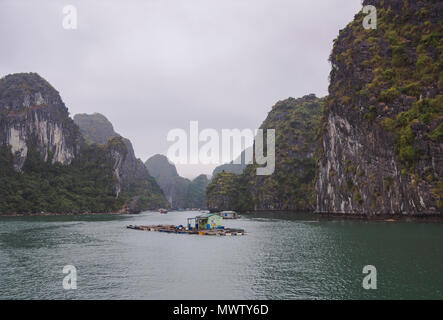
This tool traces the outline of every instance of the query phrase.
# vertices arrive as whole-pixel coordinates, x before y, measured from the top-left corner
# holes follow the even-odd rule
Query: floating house
[[[191,229],[204,230],[218,229],[223,228],[223,219],[220,215],[211,214],[207,213],[209,214],[203,214],[198,216],[194,218],[188,218],[188,229],[191,230]]]
[[[222,211],[224,212],[220,212],[219,215],[224,219],[238,219],[241,217],[234,211]]]

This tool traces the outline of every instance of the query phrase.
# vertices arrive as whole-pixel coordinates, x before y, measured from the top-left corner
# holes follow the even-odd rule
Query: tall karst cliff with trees
[[[363,5],[374,5],[377,9],[377,30],[365,30],[362,25],[364,14],[360,12],[335,40],[330,60],[332,64],[331,78],[322,139],[322,153],[319,163],[317,183],[317,212],[356,214],[426,214],[441,213],[443,209],[443,95],[443,54],[442,50],[443,12],[443,1],[366,0]]]
[[[264,141],[266,141],[266,129],[275,129],[276,134],[275,141],[275,170],[273,174],[268,176],[260,176],[256,174],[257,164],[249,164],[240,175],[229,172],[221,172],[213,179],[207,189],[207,197],[208,207],[213,210],[239,210],[244,211],[255,210],[259,211],[276,210],[311,211],[315,208],[314,182],[316,169],[316,162],[315,157],[318,146],[317,135],[320,127],[324,101],[314,95],[310,95],[297,99],[291,98],[279,102],[274,106],[259,129],[264,129]]]
[[[70,117],[68,111],[59,94],[48,82],[35,73],[10,74],[0,80],[0,213],[39,213],[43,212],[62,213],[109,212],[137,212],[144,209],[155,208],[166,202],[157,184],[145,184],[142,191],[139,184],[131,184],[121,176],[121,172],[127,172],[124,167],[128,152],[126,145],[117,138],[102,146],[87,144],[78,127]]]
[[[155,180],[150,174],[142,161],[136,157],[131,141],[123,137],[119,134],[115,132],[112,124],[104,115],[97,113],[92,114],[78,114],[74,116],[74,122],[78,125],[79,129],[87,144],[91,145],[95,144],[107,148],[111,153],[115,160],[114,175],[118,181],[119,187],[118,192],[127,192],[132,198],[128,205],[131,211],[139,211],[167,206],[167,202],[162,193],[161,189]]]
[[[241,176],[225,172],[217,176],[207,189],[209,207],[218,209],[227,207],[240,210],[282,209],[299,210],[303,208],[321,213],[344,214],[414,215],[427,214],[441,214],[443,210],[443,56],[441,39],[443,35],[443,1],[365,0],[362,5],[373,5],[377,10],[377,29],[365,29],[363,25],[365,14],[361,11],[350,24],[340,32],[334,43],[330,59],[332,66],[330,77],[329,95],[325,100],[323,117],[319,123],[316,113],[309,128],[298,125],[292,128],[292,121],[275,107],[263,127],[275,128],[278,136],[284,137],[277,140],[277,153],[276,172],[270,177],[255,177],[253,167],[249,165]],[[304,132],[319,128],[315,144],[317,148],[315,165],[312,157],[306,157],[310,152],[299,153],[300,144],[294,142],[300,135],[294,128]]]
[[[183,177],[179,176],[175,165],[169,161],[168,157],[158,154],[149,158],[145,163],[146,166],[157,182],[163,191],[167,200],[168,200],[170,207],[174,209],[193,208],[206,208],[206,188],[209,182],[209,181],[206,175],[200,175],[192,181]]]

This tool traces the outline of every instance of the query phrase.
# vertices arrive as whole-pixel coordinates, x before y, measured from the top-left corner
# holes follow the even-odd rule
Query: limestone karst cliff
[[[161,206],[166,203],[163,195],[152,177],[148,174],[141,161],[135,161],[131,156],[131,147],[117,137],[103,146],[87,144],[78,127],[70,117],[68,111],[59,94],[48,82],[35,73],[20,73],[6,76],[0,80],[0,213],[87,212],[138,212],[142,210]]]
[[[282,210],[300,211],[303,206],[319,213],[369,215],[430,215],[443,213],[443,47],[441,41],[443,33],[443,1],[364,0],[363,5],[373,5],[377,10],[377,29],[366,29],[362,26],[365,15],[361,11],[348,26],[339,32],[330,57],[332,68],[330,75],[329,96],[325,99],[323,116],[318,125],[317,139],[310,145],[317,145],[315,165],[299,167],[297,163],[309,163],[314,160],[305,156],[309,153],[299,153],[298,143],[292,143],[301,135],[292,129],[291,121],[281,112],[270,118],[275,120],[271,125],[284,139],[277,140],[276,173],[269,177],[254,176],[253,166],[248,166],[240,177],[226,172],[215,178],[208,188],[208,206],[215,209],[234,208],[241,210]],[[309,129],[301,126],[301,134],[307,133]],[[296,192],[297,186],[304,185],[302,192]],[[315,191],[312,183],[315,175]]]
[[[142,161],[136,157],[132,144],[128,139],[122,137],[114,131],[112,123],[103,115],[98,113],[92,114],[78,114],[74,116],[74,121],[78,126],[82,135],[87,143],[101,145],[107,150],[110,157],[114,164],[113,169],[115,180],[115,186],[116,194],[126,191],[132,198],[131,202],[131,210],[141,211],[141,210],[167,206],[165,199],[159,186],[155,180],[149,173]]]
[[[79,127],[81,133],[85,140],[89,144],[93,144],[104,145],[113,138],[121,136],[115,132],[112,123],[103,115],[99,113],[87,114],[75,114],[73,118],[75,124]]]
[[[64,164],[70,164],[80,150],[81,138],[78,129],[69,117],[68,111],[56,90],[36,73],[18,74],[10,75],[0,79],[0,143],[9,145],[14,156],[14,169],[21,171],[28,154],[28,145],[31,141],[45,160],[48,160],[50,153],[52,163],[58,162]]]
[[[171,208],[177,209],[184,208],[206,208],[206,195],[205,191],[209,182],[207,177],[205,175],[201,175],[191,181],[191,180],[184,178],[179,175],[175,166],[166,156],[158,154],[149,158],[145,163],[146,166],[162,189]]]
[[[365,30],[362,25],[364,15],[360,13],[339,35],[335,41],[331,56],[332,70],[322,140],[322,151],[317,176],[317,211],[329,213],[364,214],[429,214],[442,213],[443,182],[443,130],[443,63],[442,40],[443,2],[437,1],[365,0],[364,5],[374,5],[377,9],[378,22],[376,30]]]
[[[221,172],[212,180],[207,189],[207,200],[208,206],[211,210],[270,211],[282,211],[286,210],[297,211],[313,211],[315,207],[314,183],[316,167],[315,155],[319,145],[316,138],[321,122],[324,100],[312,94],[298,99],[290,98],[279,102],[274,106],[261,126],[260,129],[275,129],[275,170],[273,174],[268,176],[260,176],[256,174],[257,164],[248,164],[242,174],[238,175],[231,172]]]
[[[154,177],[161,188],[171,208],[186,208],[186,201],[187,189],[190,183],[190,181],[178,175],[175,165],[170,162],[166,156],[158,154],[149,158],[145,163],[148,170]]]
[[[206,201],[206,189],[209,183],[208,175],[202,174],[191,181],[187,189],[185,208],[198,208],[203,209],[207,208]]]

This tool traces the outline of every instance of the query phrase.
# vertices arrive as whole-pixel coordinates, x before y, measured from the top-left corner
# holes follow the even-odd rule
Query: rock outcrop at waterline
[[[442,40],[443,3],[438,1],[365,0],[364,5],[370,4],[376,6],[378,19],[377,30],[365,30],[362,25],[364,15],[360,13],[339,35],[335,42],[331,57],[332,69],[322,142],[322,150],[317,177],[317,211],[324,213],[355,214],[432,214],[443,213],[443,142],[443,63]]]
[[[153,179],[147,172],[142,163],[132,161],[131,153],[124,141],[115,138],[103,146],[88,145],[70,116],[68,111],[57,91],[45,80],[35,73],[12,74],[0,80],[0,213],[35,213],[46,212],[59,213],[72,212],[76,213],[91,212],[136,212],[146,209],[151,209],[163,206],[166,202],[163,195]],[[139,169],[145,170],[143,175]]]

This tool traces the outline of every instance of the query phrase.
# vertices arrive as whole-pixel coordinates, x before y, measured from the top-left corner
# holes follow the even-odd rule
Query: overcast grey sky
[[[136,153],[143,161],[157,153],[165,154],[171,144],[165,139],[169,130],[175,128],[188,129],[190,120],[198,120],[200,129],[258,128],[275,102],[291,97],[298,97],[311,93],[326,96],[330,66],[328,60],[333,40],[361,8],[360,0],[114,0],[69,0],[64,1],[48,0],[0,0],[0,76],[18,72],[37,72],[51,83],[60,93],[71,114],[101,112],[112,122],[117,132],[131,140]],[[62,7],[68,3],[78,8],[78,30],[65,30],[62,26]],[[183,176],[193,177],[201,173],[211,173],[214,166],[181,166],[177,168]]]

